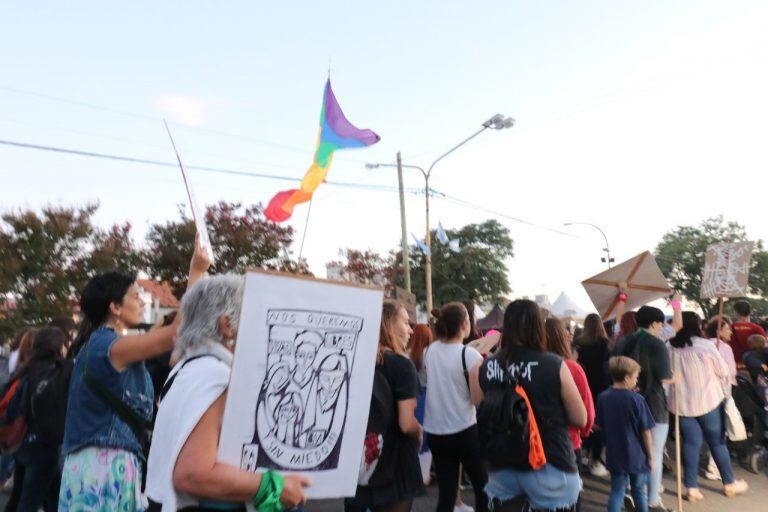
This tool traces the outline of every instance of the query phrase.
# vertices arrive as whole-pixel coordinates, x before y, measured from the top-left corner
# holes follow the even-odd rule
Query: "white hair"
[[[182,357],[210,343],[223,343],[223,337],[219,324],[219,318],[223,315],[228,316],[230,327],[237,328],[239,320],[244,284],[244,276],[228,273],[201,278],[191,288],[187,290],[182,299],[180,308],[181,322],[176,335],[176,346],[174,352]]]

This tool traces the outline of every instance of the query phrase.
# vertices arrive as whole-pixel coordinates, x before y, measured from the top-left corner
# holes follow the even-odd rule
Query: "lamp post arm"
[[[462,146],[477,136],[488,128],[488,126],[483,126],[482,128],[459,143],[437,158],[431,165],[428,170],[425,174],[425,178],[428,178],[431,174],[432,170],[437,163],[460,147]]]

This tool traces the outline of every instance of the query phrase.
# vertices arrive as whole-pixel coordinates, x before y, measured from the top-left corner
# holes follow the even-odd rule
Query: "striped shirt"
[[[670,385],[668,391],[668,409],[674,413],[679,406],[678,415],[688,417],[699,417],[715,409],[730,393],[730,372],[728,365],[712,342],[703,338],[692,337],[692,345],[681,348],[669,347],[670,362],[674,371],[680,373],[681,379],[677,385]]]

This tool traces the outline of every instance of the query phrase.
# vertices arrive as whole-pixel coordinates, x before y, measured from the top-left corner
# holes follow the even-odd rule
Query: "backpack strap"
[[[468,388],[469,389],[471,390],[469,382],[469,374],[466,362],[465,356],[467,348],[465,344],[462,349],[461,358],[462,356],[462,364],[464,377]]]
[[[216,357],[212,354],[200,354],[187,359],[183,362],[179,368],[174,374],[170,376],[163,386],[159,394],[158,403],[160,403],[170,390],[170,389],[176,378],[183,368],[185,366],[189,363],[197,359],[204,357]]]

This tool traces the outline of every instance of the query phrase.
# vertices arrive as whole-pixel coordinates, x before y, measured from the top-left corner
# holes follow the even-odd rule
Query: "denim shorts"
[[[501,501],[505,501],[522,496],[526,497],[533,509],[551,510],[573,506],[577,502],[582,486],[581,478],[577,472],[571,473],[564,472],[549,464],[545,464],[541,469],[537,470],[524,471],[511,469],[505,469],[489,473],[488,483],[485,487],[485,491],[491,502],[494,498]]]

